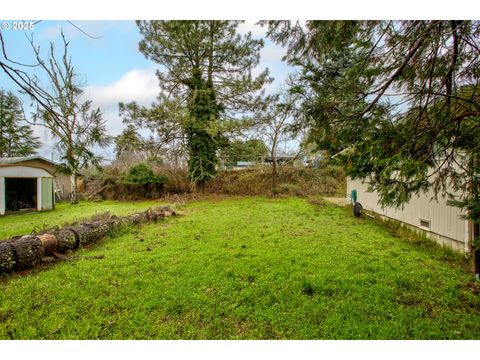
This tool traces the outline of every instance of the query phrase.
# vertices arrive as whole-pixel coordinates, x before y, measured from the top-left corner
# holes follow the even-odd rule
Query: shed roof
[[[0,158],[0,165],[18,164],[19,163],[27,161],[36,160],[40,160],[51,164],[55,166],[59,165],[55,162],[38,155],[32,155],[34,156],[18,157],[12,157]]]
[[[51,178],[54,176],[44,169],[34,167],[17,165],[12,166],[8,166],[0,167],[0,177],[13,178],[44,178],[46,177]]]

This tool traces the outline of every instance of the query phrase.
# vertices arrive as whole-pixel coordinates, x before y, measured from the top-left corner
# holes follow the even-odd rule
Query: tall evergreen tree
[[[291,22],[268,21],[270,38],[288,47],[286,60],[301,68],[297,90],[305,92],[304,108],[319,145],[339,150],[346,147],[354,149],[348,159],[348,172],[351,177],[369,178],[371,185],[380,195],[383,204],[399,206],[409,200],[411,195],[432,188],[438,192],[453,195],[451,189],[472,200],[479,196],[472,188],[478,188],[479,172],[478,162],[480,146],[480,55],[480,21],[310,21],[303,25]]]
[[[138,25],[143,38],[139,45],[140,50],[146,57],[161,65],[157,74],[160,84],[160,93],[157,103],[150,109],[142,108],[135,104],[120,104],[120,110],[125,116],[127,122],[148,126],[158,131],[160,137],[176,136],[184,139],[188,154],[189,175],[192,182],[201,185],[215,174],[217,162],[217,151],[225,142],[225,134],[238,128],[239,124],[254,112],[261,102],[261,89],[266,82],[270,81],[267,70],[256,77],[252,77],[252,71],[258,64],[263,41],[253,39],[250,33],[242,36],[237,33],[238,21],[138,21]]]
[[[6,157],[27,156],[36,154],[38,149],[41,145],[39,138],[33,135],[33,129],[27,124],[20,101],[13,93],[0,90],[0,157]]]
[[[339,149],[350,147],[346,157],[347,171],[352,178],[366,178],[378,194],[383,205],[400,206],[409,200],[413,194],[433,189],[435,193],[450,196],[452,204],[465,208],[469,218],[478,224],[480,215],[480,21],[309,21],[304,24],[282,21],[268,21],[270,38],[288,47],[286,60],[301,67],[299,92],[306,88],[304,108],[319,145]],[[480,251],[477,267],[480,273]]]
[[[143,140],[136,130],[133,125],[129,125],[122,132],[119,136],[115,137],[115,155],[117,159],[124,154],[132,154],[138,153],[143,151]]]

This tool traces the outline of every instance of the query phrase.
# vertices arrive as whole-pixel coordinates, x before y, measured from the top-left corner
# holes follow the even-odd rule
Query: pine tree
[[[310,21],[303,25],[286,21],[268,21],[270,38],[288,47],[287,60],[301,69],[298,78],[297,91],[304,94],[303,110],[307,113],[307,122],[300,125],[310,127],[317,142],[322,147],[336,151],[349,147],[352,151],[346,160],[348,174],[354,178],[368,178],[372,188],[378,192],[384,205],[400,206],[409,200],[412,194],[432,189],[437,193],[453,196],[460,193],[479,204],[474,206],[469,200],[461,206],[480,209],[478,190],[480,147],[480,21]],[[472,219],[476,216],[470,211]]]
[[[144,141],[138,133],[133,125],[129,125],[122,132],[119,136],[115,137],[115,155],[117,159],[125,154],[131,154],[142,153],[144,146]]]
[[[201,185],[215,174],[217,162],[217,152],[226,142],[225,135],[243,123],[244,117],[250,116],[261,103],[261,89],[266,82],[270,81],[267,70],[254,78],[251,73],[258,64],[263,41],[252,39],[251,34],[241,36],[237,32],[238,21],[138,21],[138,25],[143,38],[139,45],[140,51],[148,58],[161,65],[157,74],[160,84],[160,93],[157,104],[151,109],[141,108],[134,104],[120,104],[120,110],[126,117],[126,122],[144,125],[157,130],[160,136],[167,138],[174,133],[176,137],[184,139],[188,157],[189,174],[192,182]]]
[[[33,130],[26,122],[20,101],[13,93],[0,90],[0,157],[6,157],[27,156],[36,154],[38,149],[41,145],[39,138],[33,135]]]
[[[429,21],[308,21],[303,25],[286,21],[268,21],[270,38],[288,47],[286,60],[300,68],[298,92],[303,92],[305,100],[303,108],[307,115],[307,122],[301,125],[310,127],[319,146],[337,149],[348,148],[344,158],[348,176],[368,180],[371,189],[379,193],[381,205],[399,207],[410,200],[411,195],[433,190],[436,197],[440,194],[449,197],[452,204],[465,209],[468,216],[478,226],[480,217],[480,21],[433,20]],[[476,273],[480,273],[480,235],[475,241]]]

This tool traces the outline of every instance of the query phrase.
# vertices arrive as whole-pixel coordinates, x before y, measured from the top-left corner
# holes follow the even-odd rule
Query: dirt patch
[[[338,206],[342,206],[343,207],[348,205],[348,202],[346,198],[342,197],[324,197],[323,199],[328,202],[332,203]]]

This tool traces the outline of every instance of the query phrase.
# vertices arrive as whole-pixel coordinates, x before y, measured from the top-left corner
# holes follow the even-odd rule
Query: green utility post
[[[352,189],[351,192],[351,200],[353,204],[357,202],[357,191],[356,189]]]

